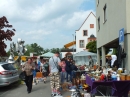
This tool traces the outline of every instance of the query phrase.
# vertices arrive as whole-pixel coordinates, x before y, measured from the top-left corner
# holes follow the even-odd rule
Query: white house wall
[[[85,22],[79,30],[76,30],[76,52],[79,52],[84,50],[85,48],[86,50],[86,45],[88,42],[88,38],[91,37],[89,36],[93,34],[96,38],[96,17],[91,13],[87,20]],[[79,44],[79,40],[84,40],[85,43],[84,48],[80,48]],[[88,36],[83,36],[83,30],[88,30]],[[90,28],[90,24],[94,24],[94,28]]]

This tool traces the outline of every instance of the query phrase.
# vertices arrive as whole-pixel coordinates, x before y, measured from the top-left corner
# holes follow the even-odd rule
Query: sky
[[[82,24],[89,14],[91,12],[95,13],[95,0],[0,0],[0,17],[4,16],[8,19],[9,23],[10,24],[14,26],[12,27],[16,29],[15,36],[12,37],[12,41],[8,41],[4,42],[7,44],[7,49],[5,50],[8,50],[10,46],[9,46],[11,42],[12,42],[16,43],[18,38],[20,38],[25,41],[25,45],[28,44],[36,43],[45,49],[57,48],[61,48],[65,46],[64,45],[72,41],[73,41],[73,35],[71,34],[75,34],[75,30],[78,30]]]

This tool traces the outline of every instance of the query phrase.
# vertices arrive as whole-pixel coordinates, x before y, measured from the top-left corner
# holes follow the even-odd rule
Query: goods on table
[[[126,75],[126,80],[130,80],[130,75]]]

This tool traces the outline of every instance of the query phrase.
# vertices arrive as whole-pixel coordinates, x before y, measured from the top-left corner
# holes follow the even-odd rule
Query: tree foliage
[[[59,52],[60,52],[60,49],[58,48],[53,48],[50,50],[52,53]]]
[[[25,53],[26,56],[30,56],[30,53],[36,53],[36,55],[41,55],[42,53],[43,51],[44,53],[44,50],[41,46],[36,43],[33,43],[29,45],[30,44],[28,44],[24,46],[28,49],[27,50]]]
[[[10,54],[10,51],[11,50],[7,51],[7,55],[9,58]],[[14,56],[18,56],[18,53],[16,52],[14,52]]]
[[[4,40],[6,40],[6,41],[9,40],[9,41],[12,41],[12,38],[11,37],[15,35],[14,33],[15,32],[15,29],[12,28],[12,25],[10,25],[6,17],[4,16],[0,18],[0,56],[5,56],[6,55],[6,52],[5,49],[8,46],[5,44]],[[10,28],[10,29],[9,29]],[[12,28],[12,29],[11,28]]]
[[[36,43],[31,43],[33,44],[27,44],[26,43],[25,48],[27,48],[27,51],[23,54],[26,56],[30,56],[30,53],[34,53],[37,57],[37,55],[41,55],[45,53],[50,52],[54,53],[58,51],[58,52],[62,51],[60,50],[64,48],[55,48],[49,49],[45,49]],[[8,56],[10,55],[10,51],[7,52]],[[14,53],[15,56],[17,56],[17,53]]]
[[[97,52],[97,48],[96,41],[91,41],[93,42],[89,42],[86,47],[86,49],[90,50],[88,51],[91,52],[96,53]]]
[[[44,49],[43,53],[51,52],[50,51],[50,49]]]

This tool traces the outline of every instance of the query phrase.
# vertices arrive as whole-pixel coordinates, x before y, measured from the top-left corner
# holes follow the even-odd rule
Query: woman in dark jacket
[[[71,71],[72,69],[71,74],[71,83],[74,77],[75,79],[76,77],[76,72],[74,72],[78,70],[78,69],[75,65],[75,64],[74,60],[72,64],[71,62]]]
[[[66,79],[68,83],[68,77],[70,74],[70,81],[71,79],[71,68],[70,59],[66,60],[68,59],[65,59],[66,66],[65,70],[66,68]]]

